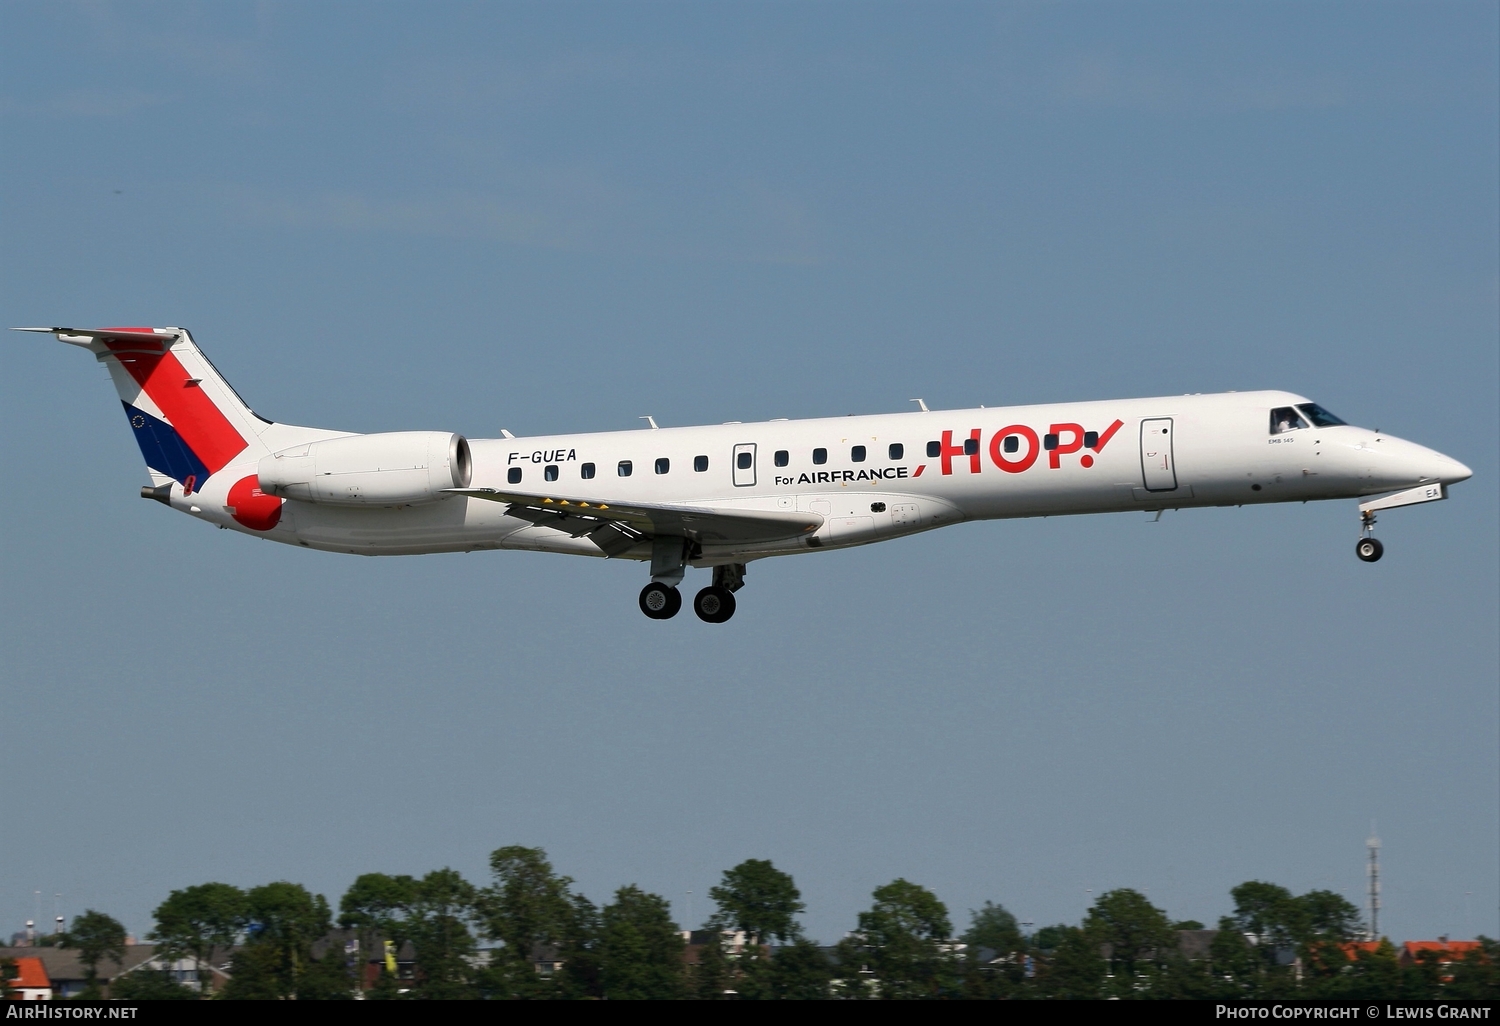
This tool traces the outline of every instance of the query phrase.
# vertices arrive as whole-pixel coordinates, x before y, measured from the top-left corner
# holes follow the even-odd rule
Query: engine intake
[[[309,502],[356,506],[399,506],[446,499],[443,489],[468,487],[473,472],[469,444],[461,435],[441,432],[390,432],[339,437],[288,448],[261,459],[258,465],[259,488],[267,494]]]

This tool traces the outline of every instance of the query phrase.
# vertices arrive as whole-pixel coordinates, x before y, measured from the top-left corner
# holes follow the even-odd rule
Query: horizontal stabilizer
[[[10,330],[55,334],[60,337],[65,336],[95,340],[114,339],[124,341],[142,341],[165,342],[174,340],[180,336],[180,332],[174,329],[159,330],[147,327],[91,329],[81,329],[55,326],[53,327],[17,327]]]

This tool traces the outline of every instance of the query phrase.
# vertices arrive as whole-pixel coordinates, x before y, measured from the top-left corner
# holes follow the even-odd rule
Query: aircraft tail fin
[[[138,443],[156,484],[175,479],[188,495],[200,489],[209,477],[231,464],[258,459],[268,451],[259,436],[269,423],[255,414],[202,353],[184,328],[123,328],[83,329],[47,327],[14,329],[54,334],[60,341],[88,349],[107,367]]]

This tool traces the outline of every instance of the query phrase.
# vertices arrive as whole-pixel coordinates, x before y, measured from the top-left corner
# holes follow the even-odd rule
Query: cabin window
[[[963,449],[964,454],[970,456],[976,455],[979,451],[979,440],[975,437],[964,440]]]
[[[1270,418],[1270,433],[1274,435],[1308,427],[1306,422],[1294,407],[1284,407],[1271,410]]]
[[[621,460],[617,466],[617,473],[619,477],[627,477],[631,476],[633,469],[632,462],[628,460]]]
[[[1016,453],[1019,449],[1020,443],[1020,437],[1016,435],[1008,435],[1003,440],[1002,447],[1004,452],[1010,454]]]
[[[668,473],[670,469],[670,460],[664,457],[655,459],[654,470],[657,475],[663,475]]]
[[[1325,427],[1342,426],[1346,423],[1317,404],[1312,403],[1298,405],[1297,409],[1316,427]]]
[[[737,454],[736,459],[736,464],[739,470],[747,470],[751,469],[753,462],[753,453],[746,451]]]
[[[1059,444],[1059,436],[1054,433],[1044,434],[1043,441],[1043,448],[1050,451],[1058,448]]]
[[[870,509],[872,513],[878,513],[885,512],[887,508],[886,503],[882,502],[875,502],[870,504]]]
[[[926,448],[926,453],[929,458],[938,458],[941,454],[941,450],[942,446],[940,441],[928,441]]]
[[[889,460],[898,461],[904,458],[904,445],[901,443],[891,443],[888,449]]]
[[[858,445],[851,448],[851,461],[856,463],[865,462],[867,453],[866,447],[862,445]]]
[[[1086,448],[1094,448],[1098,445],[1099,435],[1098,431],[1088,431],[1084,433],[1083,443]]]
[[[508,470],[507,479],[510,484],[519,484],[522,480],[522,469],[518,467],[513,467]]]
[[[827,460],[827,448],[814,448],[812,455],[812,462],[816,465],[826,464]]]
[[[774,453],[774,463],[776,467],[786,467],[789,463],[789,452],[786,450],[779,450]]]
[[[588,480],[595,478],[595,464],[591,462],[587,462],[580,465],[580,474],[582,479]]]
[[[697,455],[694,460],[694,472],[706,472],[709,465],[709,460],[707,455]]]
[[[554,482],[558,479],[559,473],[559,469],[558,465],[546,465],[544,468],[544,480],[548,482]]]

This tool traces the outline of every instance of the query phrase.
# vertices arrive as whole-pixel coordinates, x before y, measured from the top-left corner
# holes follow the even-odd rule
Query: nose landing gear
[[[1383,556],[1383,544],[1372,535],[1376,518],[1374,510],[1361,510],[1361,537],[1356,546],[1356,555],[1360,560],[1372,563],[1377,561]]]

